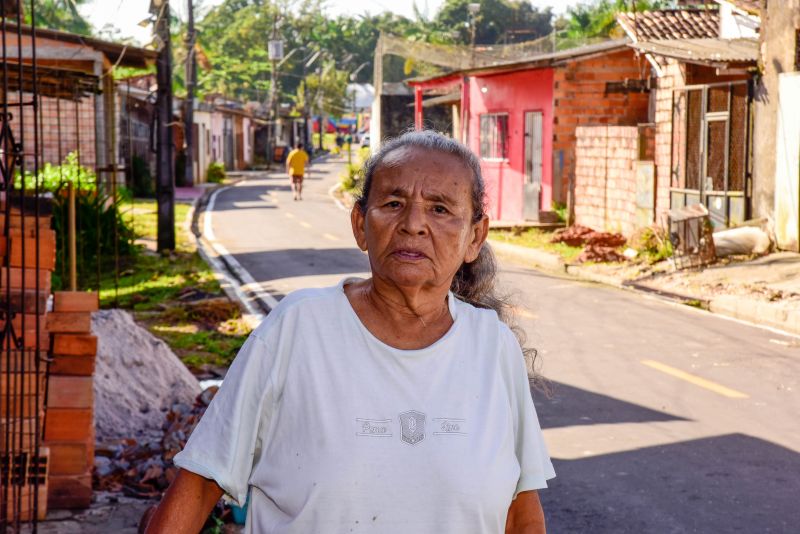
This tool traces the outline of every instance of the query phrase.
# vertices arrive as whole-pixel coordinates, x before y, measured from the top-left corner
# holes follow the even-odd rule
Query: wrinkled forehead
[[[416,177],[433,179],[437,181],[444,181],[441,185],[458,189],[466,187],[471,193],[473,178],[473,171],[463,160],[456,155],[430,148],[411,146],[404,146],[387,153],[373,171],[373,179],[380,177],[387,178],[403,175],[412,175]]]

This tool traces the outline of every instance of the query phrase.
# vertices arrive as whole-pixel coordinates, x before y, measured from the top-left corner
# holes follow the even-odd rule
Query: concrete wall
[[[619,232],[629,237],[637,227],[636,212],[636,165],[639,153],[639,129],[635,126],[606,126],[580,126],[576,128],[575,169],[575,215],[576,223],[590,227],[596,230]]]
[[[768,5],[761,13],[760,62],[762,76],[756,90],[756,101],[754,107],[754,165],[753,188],[753,217],[772,217],[775,203],[776,142],[779,95],[779,78],[780,74],[796,70],[794,65],[796,50],[796,32],[800,27],[800,0],[784,0],[782,1],[761,2]]]
[[[800,123],[798,119],[800,115],[800,72],[781,74],[779,80],[779,113],[777,127],[775,194],[775,232],[779,248],[798,251],[798,239],[800,231],[799,211],[800,197]]]

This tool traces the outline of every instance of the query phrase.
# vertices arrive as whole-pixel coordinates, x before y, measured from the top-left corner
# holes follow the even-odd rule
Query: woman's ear
[[[471,263],[477,259],[481,249],[488,236],[489,226],[489,218],[485,214],[482,219],[476,223],[473,224],[471,228],[471,240],[468,245],[464,260],[467,263]]]
[[[367,251],[367,245],[365,231],[365,217],[357,203],[351,210],[351,224],[354,236],[358,246],[363,251]]]

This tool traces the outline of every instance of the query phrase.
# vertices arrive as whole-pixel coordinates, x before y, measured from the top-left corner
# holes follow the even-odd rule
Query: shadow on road
[[[584,425],[673,421],[684,421],[687,420],[667,413],[654,410],[604,395],[595,393],[554,381],[549,381],[551,392],[550,398],[541,393],[535,394],[535,404],[542,428],[554,428]]]
[[[720,436],[634,450],[576,460],[554,460],[557,478],[551,481],[549,489],[540,492],[548,523],[548,531],[555,533],[661,533],[796,532],[800,521],[800,454],[769,442],[742,434],[730,434]]]
[[[338,274],[360,273],[369,271],[369,264],[367,256],[354,247],[325,249],[307,248],[273,250],[261,252],[243,253],[237,253],[236,258],[250,273],[257,282],[265,282],[285,278]]]

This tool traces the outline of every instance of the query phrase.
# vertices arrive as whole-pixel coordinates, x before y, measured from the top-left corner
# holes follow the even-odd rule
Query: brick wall
[[[607,82],[621,82],[627,79],[632,80],[646,79],[650,72],[649,65],[644,58],[636,58],[632,50],[626,49],[615,52],[569,62],[554,69],[554,128],[553,147],[555,200],[566,201],[570,178],[575,176],[575,157],[576,127],[587,125],[634,125],[647,122],[649,97],[647,93],[606,93]]]
[[[655,122],[656,122],[655,139],[656,189],[656,221],[662,223],[670,207],[671,165],[672,143],[672,102],[673,88],[685,85],[685,74],[684,67],[674,60],[668,59],[662,67],[662,76],[657,79]]]
[[[576,128],[575,173],[575,211],[576,223],[598,230],[614,231],[630,237],[636,226],[636,164],[639,153],[639,128],[635,126],[602,126],[580,126]]]
[[[40,130],[39,136],[41,163],[60,164],[59,154],[62,160],[71,152],[80,148],[80,159],[83,166],[91,168],[95,166],[95,111],[93,98],[85,98],[77,103],[67,100],[59,100],[48,97],[41,97]],[[25,153],[34,154],[34,119],[32,106],[24,106],[22,120],[25,130],[20,132],[19,108],[11,107],[10,111],[14,116],[11,125],[16,140],[20,140],[24,134]],[[9,94],[9,102],[18,102],[18,94]],[[24,93],[23,102],[32,101],[32,95]],[[26,165],[32,166],[32,158],[26,158]]]

